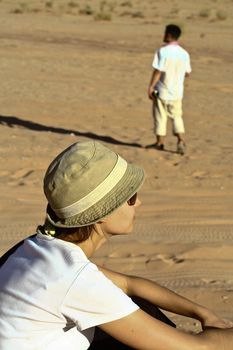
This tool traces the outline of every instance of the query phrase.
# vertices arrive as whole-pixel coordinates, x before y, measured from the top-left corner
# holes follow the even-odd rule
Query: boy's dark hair
[[[173,37],[171,38],[177,39],[179,38],[181,34],[181,30],[180,27],[176,26],[178,25],[171,24],[169,25],[167,25],[165,31],[165,35],[169,34]]]

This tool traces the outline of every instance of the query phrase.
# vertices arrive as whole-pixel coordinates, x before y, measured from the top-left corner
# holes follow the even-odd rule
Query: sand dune
[[[148,277],[199,302],[214,308],[222,316],[233,320],[232,294],[233,286],[233,225],[232,118],[233,69],[232,64],[232,7],[229,1],[214,2],[198,1],[194,3],[181,1],[176,5],[171,1],[142,2],[130,1],[124,7],[120,1],[116,1],[114,9],[107,4],[105,10],[112,18],[100,21],[93,19],[100,12],[99,1],[92,4],[93,15],[80,14],[85,8],[85,2],[80,1],[78,6],[72,8],[63,0],[50,8],[44,2],[35,0],[24,6],[8,0],[1,0],[0,5],[1,20],[0,27],[1,86],[0,91],[0,155],[1,159],[0,176],[0,208],[1,214],[0,229],[1,253],[5,252],[11,245],[28,235],[33,234],[37,225],[43,222],[46,203],[42,191],[43,173],[52,158],[65,147],[78,140],[96,139],[113,148],[129,160],[142,165],[146,169],[147,177],[140,194],[143,205],[139,208],[133,234],[128,237],[116,237],[97,252],[93,260],[116,270]],[[170,22],[181,24],[184,32],[181,42],[191,54],[193,72],[185,87],[184,114],[187,136],[187,154],[182,157],[176,153],[175,141],[169,128],[164,152],[144,149],[154,141],[150,102],[146,93],[151,71],[151,63],[154,51],[161,43],[164,25]],[[172,316],[179,326],[197,332],[200,327],[196,321]]]

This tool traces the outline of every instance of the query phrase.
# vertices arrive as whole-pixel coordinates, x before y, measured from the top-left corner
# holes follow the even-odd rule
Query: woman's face
[[[139,199],[138,200],[138,196],[134,205],[128,205],[129,201],[124,203],[122,206],[117,209],[110,215],[103,220],[101,224],[101,229],[102,227],[103,232],[109,235],[114,235],[127,234],[131,232],[132,233],[135,216],[136,209],[141,203]]]

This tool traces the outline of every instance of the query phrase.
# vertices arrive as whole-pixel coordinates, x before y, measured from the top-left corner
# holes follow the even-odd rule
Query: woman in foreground
[[[36,234],[24,240],[4,261],[0,271],[0,350],[24,350],[28,349],[55,350],[81,350],[88,349],[93,339],[95,326],[120,342],[126,344],[125,347],[118,343],[121,349],[128,348],[162,350],[231,350],[233,342],[233,330],[230,323],[221,319],[210,310],[192,302],[146,279],[120,274],[97,266],[89,260],[96,250],[113,235],[124,235],[132,231],[135,212],[140,203],[137,193],[144,179],[144,173],[141,168],[127,163],[124,159],[98,142],[88,141],[73,144],[56,157],[47,170],[44,180],[44,191],[48,201],[47,213],[44,225],[39,227]],[[192,335],[175,329],[166,318],[153,316],[142,310],[130,297],[142,298],[150,303],[168,311],[197,319],[202,323],[203,332],[197,335]],[[90,348],[98,348],[98,342],[94,341]],[[115,349],[116,344],[108,349]]]

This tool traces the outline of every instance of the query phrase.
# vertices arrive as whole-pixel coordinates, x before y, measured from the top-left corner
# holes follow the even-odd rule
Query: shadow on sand
[[[25,128],[36,131],[43,132],[51,132],[61,134],[72,134],[76,136],[81,136],[93,139],[102,141],[107,143],[119,145],[124,145],[126,146],[142,148],[143,147],[141,144],[137,143],[133,143],[121,141],[109,136],[101,135],[96,134],[92,132],[82,132],[70,129],[65,129],[60,127],[48,126],[30,121],[28,120],[24,120],[14,116],[1,116],[0,114],[0,125],[7,126],[12,128],[16,126],[24,127]]]

